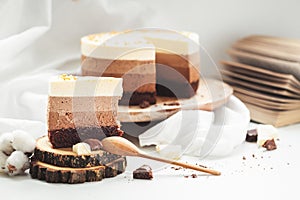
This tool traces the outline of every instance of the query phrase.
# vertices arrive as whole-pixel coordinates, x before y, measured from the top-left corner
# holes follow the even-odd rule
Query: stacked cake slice
[[[50,82],[48,108],[48,135],[38,139],[32,160],[30,170],[31,177],[37,179],[53,183],[80,183],[94,181],[99,181],[105,178],[115,176],[125,171],[126,163],[126,158],[118,155],[112,154],[101,149],[101,139],[108,136],[121,136],[123,133],[117,120],[117,116],[118,102],[122,95],[122,79],[118,78],[103,77],[99,78],[93,77],[77,77],[65,75],[61,75]]]
[[[122,79],[118,78],[102,77],[103,78],[91,77],[84,77],[62,76],[57,79],[52,80],[50,83],[48,109],[48,133],[49,139],[54,148],[58,148],[69,147],[88,138],[92,138],[101,139],[107,136],[117,136],[122,135],[123,132],[119,129],[119,123],[117,120],[117,114],[118,102],[122,95]]]

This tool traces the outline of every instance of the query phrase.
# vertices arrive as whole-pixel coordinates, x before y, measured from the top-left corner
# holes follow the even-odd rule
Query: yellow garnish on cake
[[[71,80],[77,80],[77,77],[72,75],[62,74],[61,74],[59,78],[66,81]]]

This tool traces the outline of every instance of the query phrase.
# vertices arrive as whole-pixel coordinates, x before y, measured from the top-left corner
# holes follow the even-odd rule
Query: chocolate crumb
[[[246,160],[246,157],[244,156],[241,158],[244,160]]]
[[[198,164],[199,167],[207,168],[208,167],[203,165],[199,164]]]
[[[171,169],[178,170],[182,169],[182,167],[171,167]]]
[[[256,155],[252,154],[252,157],[255,158],[255,156]]]
[[[185,175],[184,178],[188,178],[190,176]]]
[[[197,178],[197,175],[196,174],[192,174],[191,177],[193,178]]]
[[[274,139],[269,139],[271,140],[266,140],[264,144],[261,146],[267,149],[269,151],[277,149],[277,147]]]
[[[171,102],[169,103],[165,103],[162,105],[167,106],[179,106],[180,105],[179,102]]]
[[[252,130],[248,130],[246,135],[246,139],[244,139],[248,142],[257,142],[258,132],[257,134],[257,129],[250,129]]]
[[[139,106],[139,107],[143,109],[149,107],[150,105],[151,104],[147,101],[144,101],[140,103]]]

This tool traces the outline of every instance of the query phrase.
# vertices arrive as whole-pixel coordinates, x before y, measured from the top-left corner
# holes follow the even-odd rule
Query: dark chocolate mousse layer
[[[52,143],[53,148],[64,148],[71,147],[76,144],[90,138],[102,140],[103,138],[111,136],[122,136],[124,132],[120,130],[118,126],[103,126],[101,127],[82,127],[74,129],[74,128],[61,129],[57,130],[50,130],[48,131],[48,135],[51,145]]]
[[[157,84],[156,87],[157,91],[157,95],[162,96],[174,97],[181,98],[189,98],[195,95],[197,91],[199,85],[199,81],[194,82],[190,84],[191,83],[185,82],[187,83],[181,83],[172,81],[168,81],[164,80],[162,86],[161,84]]]
[[[156,93],[150,93],[146,92],[144,93],[134,92],[132,93],[123,93],[123,95],[120,101],[119,102],[120,105],[138,105],[142,102],[145,101],[150,103],[151,104],[155,104],[156,102]]]

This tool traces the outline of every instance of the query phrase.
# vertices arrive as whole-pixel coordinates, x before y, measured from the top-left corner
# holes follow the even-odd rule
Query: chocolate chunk
[[[143,109],[144,108],[146,108],[150,106],[150,103],[148,101],[144,101],[140,103],[139,106],[139,107]]]
[[[251,129],[253,130],[249,130],[247,131],[246,140],[248,142],[257,142],[258,132],[257,134],[257,129]]]
[[[137,169],[133,171],[133,178],[136,179],[152,179],[153,177],[152,171],[151,167],[147,165],[144,165],[142,166]]]
[[[264,144],[261,146],[267,149],[268,151],[277,149],[277,147],[274,139],[269,139],[271,140],[266,140]]]
[[[83,141],[83,142],[88,144],[93,152],[94,151],[100,150],[104,147],[103,146],[100,140],[96,139],[87,139]]]

